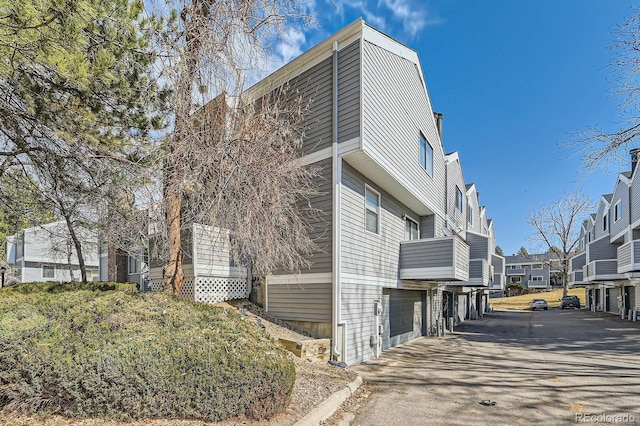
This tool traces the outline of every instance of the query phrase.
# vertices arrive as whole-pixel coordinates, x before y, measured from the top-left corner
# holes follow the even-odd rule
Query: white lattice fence
[[[228,300],[247,298],[247,286],[246,279],[242,278],[210,277],[185,277],[183,281],[183,285],[181,289],[180,296],[203,303],[216,303]],[[149,284],[153,291],[161,290],[162,280],[151,280]]]
[[[158,280],[151,280],[149,281],[149,285],[152,291],[158,291],[161,289],[162,285],[162,280],[160,279],[156,279]]]
[[[199,302],[210,303],[215,303],[228,300],[239,299],[247,297],[247,288],[246,279],[240,278],[210,277],[196,277],[196,283],[195,300]]]

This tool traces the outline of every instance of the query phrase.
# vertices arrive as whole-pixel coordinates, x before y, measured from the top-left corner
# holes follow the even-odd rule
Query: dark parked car
[[[579,309],[581,307],[579,298],[577,296],[573,295],[566,295],[568,296],[563,296],[561,300],[561,307],[562,309],[569,308],[577,308]]]

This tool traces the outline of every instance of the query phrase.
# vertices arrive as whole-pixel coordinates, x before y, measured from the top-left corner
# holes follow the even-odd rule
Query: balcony
[[[507,268],[506,271],[506,275],[509,276],[524,276],[525,274],[525,269],[523,268]]]
[[[475,259],[469,261],[469,286],[479,286],[484,287],[488,286],[491,280],[492,276],[491,266],[486,259]]]
[[[585,283],[583,277],[583,271],[581,268],[580,270],[576,270],[571,272],[569,278],[569,283],[571,286],[580,285]]]
[[[494,273],[493,276],[493,281],[491,284],[490,288],[493,290],[503,290],[505,289],[505,285],[506,279],[505,275],[501,273]]]
[[[530,280],[526,283],[528,288],[539,289],[544,289],[548,288],[548,281],[546,280]]]
[[[619,280],[624,279],[624,275],[618,273],[618,263],[617,259],[609,259],[607,260],[597,260],[590,262],[583,268],[584,274],[584,282]]]
[[[617,258],[618,262],[617,267],[617,272],[620,274],[640,271],[640,240],[634,240],[624,244],[617,248]]]
[[[437,281],[469,281],[469,248],[467,244],[455,235],[450,237],[423,239],[400,242],[400,280]]]

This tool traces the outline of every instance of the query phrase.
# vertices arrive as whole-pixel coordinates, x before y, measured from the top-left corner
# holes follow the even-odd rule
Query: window
[[[128,274],[136,274],[140,272],[140,262],[134,257],[129,255],[128,260]]]
[[[457,187],[456,188],[456,207],[461,213],[463,210],[463,198],[461,190]]]
[[[365,202],[366,206],[365,219],[365,227],[367,231],[378,234],[379,232],[380,201],[380,194],[367,187],[365,189]]]
[[[609,222],[608,218],[609,218],[608,214],[605,214],[603,218],[603,230],[606,231],[608,230],[608,222]]]
[[[86,268],[87,280],[90,281],[97,281],[99,278],[99,273],[98,268]]]
[[[621,217],[621,201],[618,201],[614,206],[614,223],[618,221]]]
[[[429,176],[433,176],[433,149],[424,136],[420,133],[420,163],[422,167],[426,170]]]
[[[470,204],[468,207],[468,221],[470,225],[473,225],[474,223],[473,208]]]
[[[586,241],[591,242],[591,237],[592,235],[590,230],[588,233],[588,240]]]
[[[541,276],[532,276],[530,280],[533,281],[543,281],[543,277]]]
[[[533,264],[532,267],[532,269],[542,269],[543,267],[543,265],[541,264]]]
[[[405,217],[405,239],[408,240],[417,240],[419,237],[418,223],[411,219],[407,217],[406,219]]]
[[[55,265],[42,265],[42,277],[45,278],[55,278]]]

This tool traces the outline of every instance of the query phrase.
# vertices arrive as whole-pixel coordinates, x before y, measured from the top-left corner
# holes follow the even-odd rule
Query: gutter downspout
[[[332,271],[333,293],[332,328],[333,343],[332,348],[332,355],[336,361],[340,360],[341,354],[338,344],[338,331],[340,319],[341,277],[341,234],[340,230],[341,222],[340,206],[341,188],[341,160],[339,156],[338,137],[338,42],[334,40],[333,47],[333,72],[332,81],[333,85],[332,114],[332,135],[333,141],[332,146],[333,150],[332,155],[332,185],[333,189],[332,246]]]

